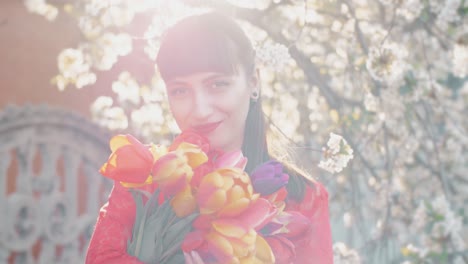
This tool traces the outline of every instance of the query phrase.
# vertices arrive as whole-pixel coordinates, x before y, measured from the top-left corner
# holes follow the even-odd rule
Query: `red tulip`
[[[179,145],[184,142],[187,143],[193,144],[199,147],[203,152],[207,153],[210,151],[210,147],[208,139],[197,133],[191,130],[185,130],[187,131],[183,131],[180,135],[176,137],[170,147],[169,146],[169,151],[172,151],[178,148]]]
[[[249,207],[239,215],[236,218],[245,226],[253,228],[257,230],[261,229],[262,227],[273,219],[277,213],[277,210],[269,201],[262,198],[260,198],[255,201],[251,203]]]
[[[289,232],[283,233],[284,237],[292,239],[296,239],[300,237],[311,233],[310,232],[312,225],[309,219],[302,214],[296,211],[289,211],[282,214],[277,217],[285,224],[287,231]]]
[[[110,141],[110,147],[112,152],[108,160],[100,169],[100,173],[106,177],[122,182],[138,184],[144,184],[150,175],[151,170],[153,163],[153,156],[149,148],[130,135],[116,135]]]
[[[279,235],[275,236],[273,236],[265,237],[265,239],[271,248],[271,250],[274,254],[276,263],[282,263],[287,264],[294,263],[296,253],[294,244],[289,240],[286,238]]]
[[[195,250],[202,246],[204,242],[204,237],[206,233],[205,231],[198,230],[194,230],[186,235],[181,245],[181,249],[185,252],[190,252]]]

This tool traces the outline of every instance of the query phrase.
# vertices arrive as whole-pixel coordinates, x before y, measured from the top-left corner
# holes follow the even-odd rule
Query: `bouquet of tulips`
[[[258,166],[249,176],[244,170],[247,161],[240,151],[224,153],[210,149],[208,141],[203,137],[195,133],[188,131],[183,133],[168,147],[151,144],[146,146],[130,135],[118,135],[112,138],[110,142],[112,153],[99,172],[105,176],[118,181],[132,192],[136,205],[136,218],[131,239],[127,245],[128,253],[137,257],[145,263],[232,263],[275,263],[275,255],[272,249],[279,243],[290,250],[287,254],[293,254],[294,246],[287,238],[296,235],[304,230],[307,220],[300,214],[285,211],[286,186],[289,176],[283,172],[282,164],[275,161],[270,161]]]

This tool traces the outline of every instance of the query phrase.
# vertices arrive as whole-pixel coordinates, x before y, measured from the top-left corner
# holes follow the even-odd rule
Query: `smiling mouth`
[[[221,120],[220,122],[216,122],[204,124],[202,125],[194,126],[191,128],[197,132],[203,134],[207,134],[215,130],[222,122]]]

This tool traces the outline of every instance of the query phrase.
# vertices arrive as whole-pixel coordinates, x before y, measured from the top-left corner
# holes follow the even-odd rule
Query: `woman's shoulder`
[[[285,171],[290,176],[287,187],[288,193],[288,209],[300,211],[310,218],[319,211],[326,209],[328,210],[328,192],[325,186],[319,181],[313,178],[301,170],[294,167],[289,167],[285,166]]]
[[[303,214],[310,219],[315,217],[317,215],[321,215],[324,211],[328,211],[328,192],[324,186],[320,182],[316,181],[308,183],[304,187],[304,193],[302,199],[298,200],[293,198],[289,198],[287,202],[287,210],[292,210],[299,211]]]

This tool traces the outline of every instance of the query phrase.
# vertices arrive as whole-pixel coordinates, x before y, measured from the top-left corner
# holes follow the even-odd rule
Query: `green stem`
[[[176,253],[178,249],[179,251],[180,247],[180,244],[182,243],[178,243],[168,250],[166,250],[164,254],[162,256],[160,260],[160,263],[164,263],[165,260]]]
[[[141,221],[138,232],[137,241],[135,249],[135,256],[138,257],[139,257],[140,249],[141,249],[141,245],[143,234],[144,227],[147,219],[147,214],[149,209],[148,202],[144,207],[144,214]]]

